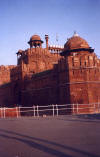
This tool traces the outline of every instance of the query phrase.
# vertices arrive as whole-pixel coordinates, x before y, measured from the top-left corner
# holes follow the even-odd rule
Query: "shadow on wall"
[[[24,80],[24,84],[23,86],[25,87],[21,94],[21,105],[24,106],[43,105],[41,106],[45,105],[58,104],[70,104],[70,85],[68,84],[66,85],[69,81],[69,69],[67,61],[68,60],[64,58],[60,60],[62,61],[60,62],[59,60],[58,64],[54,65],[53,69],[52,69],[35,74],[32,77],[30,82],[30,78],[27,77],[27,80]],[[65,83],[62,87],[63,81],[62,80],[63,78],[62,73],[64,73],[65,79],[64,77]],[[62,67],[62,63],[64,68],[63,70],[61,67]],[[70,111],[69,111],[70,113],[72,112]],[[60,70],[59,68],[60,67]]]

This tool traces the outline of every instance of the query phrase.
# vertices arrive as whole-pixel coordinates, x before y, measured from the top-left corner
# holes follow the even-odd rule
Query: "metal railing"
[[[92,103],[90,104],[70,104],[56,105],[58,104],[54,105],[54,104],[46,106],[40,106],[38,105],[34,106],[34,105],[31,107],[21,107],[9,108],[5,108],[7,107],[0,108],[0,116],[1,118],[12,117],[17,117],[17,118],[21,116],[32,116],[37,117],[41,116],[45,117],[49,115],[51,116],[55,116],[71,114],[76,114],[93,113],[100,113],[100,103]]]

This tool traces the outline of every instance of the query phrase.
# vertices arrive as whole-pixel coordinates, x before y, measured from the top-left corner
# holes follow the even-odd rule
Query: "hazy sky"
[[[95,50],[96,54],[100,56],[100,0],[0,0],[0,65],[5,64],[3,65],[16,64],[16,52],[20,49],[24,49],[22,50],[29,48],[29,46],[27,43],[32,35],[37,34],[41,36],[42,40],[44,40],[45,33],[49,35],[49,40],[50,44],[57,44],[64,45],[67,39],[73,35],[74,30],[76,30],[78,34],[82,37],[87,40],[91,47],[96,49]],[[58,34],[58,44],[56,41],[56,34]]]

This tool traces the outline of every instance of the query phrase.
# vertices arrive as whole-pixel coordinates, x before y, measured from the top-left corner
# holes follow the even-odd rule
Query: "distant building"
[[[48,35],[45,35],[46,44],[46,48],[42,48],[43,41],[41,39],[38,35],[33,35],[30,39],[28,43],[30,46],[30,48],[24,51],[20,49],[17,53],[17,66],[0,66],[0,105],[9,107],[18,105],[23,106],[43,105],[56,104],[71,104],[75,103],[82,104],[87,104],[91,103],[100,102],[100,61],[94,52],[94,49],[91,48],[85,40],[78,36],[75,32],[72,37],[68,39],[64,46],[49,46],[49,39]]]

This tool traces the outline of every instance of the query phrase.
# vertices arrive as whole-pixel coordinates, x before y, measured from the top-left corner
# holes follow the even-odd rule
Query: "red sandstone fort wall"
[[[25,83],[25,87],[23,88],[26,89],[22,91],[23,98],[22,103],[23,104],[27,106],[28,105],[38,105],[36,104],[44,105],[48,104],[57,103],[57,99],[56,101],[57,95],[56,97],[57,93],[57,83],[55,73],[51,70],[43,72],[42,72],[38,74],[34,75],[33,76],[31,80],[27,80],[23,83]]]
[[[46,73],[46,70],[44,73],[34,74],[31,80],[25,82],[25,88],[23,92],[23,98],[30,97],[30,103],[27,99],[28,106],[31,102],[31,106],[33,104],[45,104],[56,103],[60,104],[69,103],[78,103],[82,104],[85,103],[98,102],[96,94],[94,94],[97,90],[99,94],[98,84],[93,82],[94,81],[99,81],[98,76],[100,75],[99,70],[99,61],[96,57],[96,56],[92,54],[93,55],[88,54],[88,56],[86,55],[82,56],[78,55],[79,56],[70,56],[65,59],[63,58],[59,60],[58,65],[53,66],[53,70]],[[96,95],[93,98],[92,94]],[[35,97],[35,100],[32,98]],[[22,105],[23,103],[25,104],[23,100]]]
[[[11,69],[15,67],[16,66],[11,65],[7,66],[2,66],[4,65],[0,66],[0,85],[7,83],[11,81],[10,73]]]
[[[0,87],[0,106],[6,106],[4,107],[9,106],[12,104],[12,98],[13,100],[11,89],[11,83],[6,83],[8,84],[5,84],[1,86]]]
[[[28,106],[38,105],[61,104],[87,104],[91,103],[92,104],[96,102],[100,102],[100,95],[99,97],[100,91],[100,60],[96,57],[95,53],[91,53],[88,51],[75,52],[75,55],[74,53],[70,53],[64,57],[63,57],[56,53],[51,53],[46,49],[44,49],[40,47],[35,47],[37,48],[31,48],[21,52],[20,56],[18,56],[18,65],[16,66],[6,66],[8,67],[1,66],[0,75],[0,85],[1,83],[0,90],[0,105],[3,106],[17,105]],[[91,109],[85,109],[88,113]]]
[[[19,102],[23,105],[27,106],[40,104],[41,105],[53,104],[80,103],[80,104],[87,103],[99,102],[100,100],[99,94],[100,92],[99,84],[100,78],[100,62],[94,54],[87,54],[89,55],[84,54],[86,55],[68,56],[65,60],[62,56],[62,58],[58,60],[58,64],[53,64],[53,68],[50,70],[46,70],[36,74],[31,73],[31,77],[28,77],[30,73],[30,65],[22,64],[15,67],[11,70],[11,79],[13,83],[14,84],[10,84],[3,86],[1,86],[0,91],[0,101],[1,105],[4,104],[8,106],[8,104],[18,104]],[[22,100],[18,101],[19,97],[19,93],[21,93],[21,99]],[[18,81],[24,79],[22,82],[18,83]],[[32,67],[32,63],[30,62],[30,63]],[[41,60],[43,61],[43,57]],[[6,100],[5,98],[6,95]]]
[[[70,88],[70,97],[71,103],[88,103],[92,103],[99,102],[100,100],[99,96],[100,90],[100,71],[100,60],[94,55],[96,54],[90,54],[86,55],[73,57],[69,57],[68,62],[69,62],[68,64],[70,68],[69,72]]]
[[[59,54],[54,53],[54,55],[52,52],[52,54],[46,49],[40,48],[36,47],[38,48],[32,48],[25,51],[23,53],[20,57],[20,59],[19,57],[20,62],[19,64],[23,66],[24,70],[23,68],[24,71],[26,68],[26,72],[35,73],[41,72],[47,70],[52,69],[54,64],[56,63],[57,64],[59,59],[61,58]],[[26,60],[27,57],[27,62]]]

